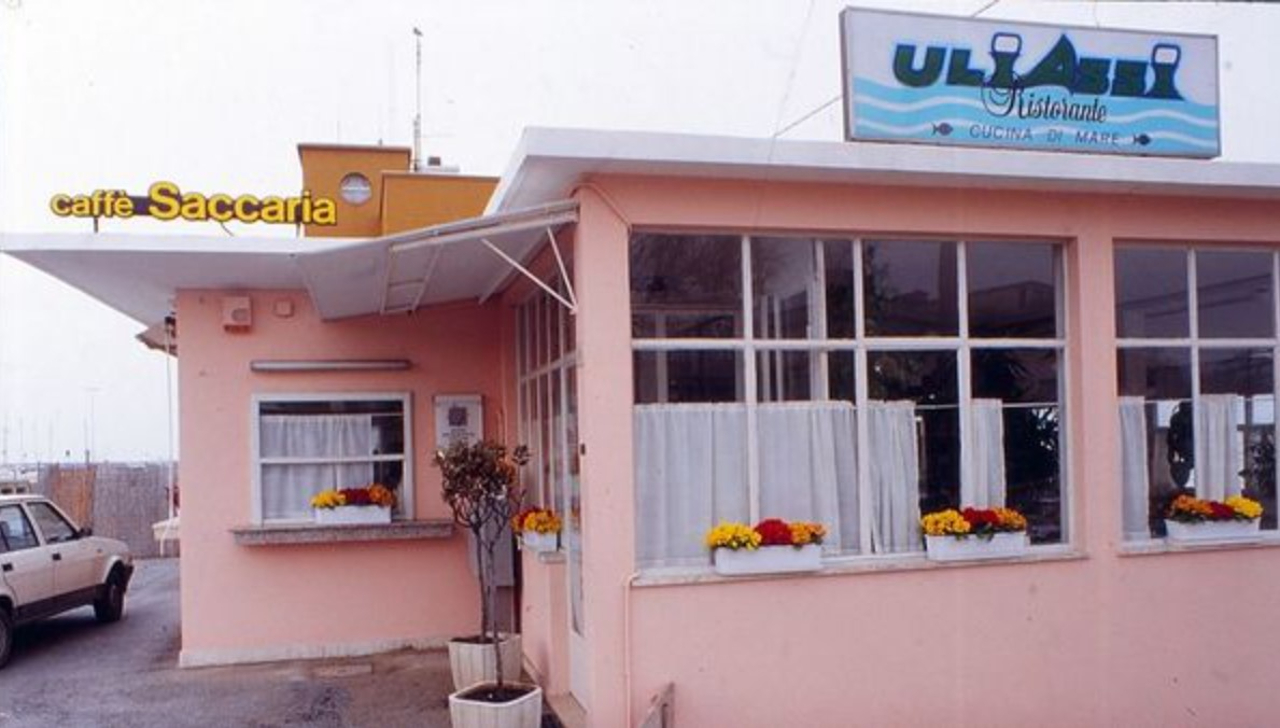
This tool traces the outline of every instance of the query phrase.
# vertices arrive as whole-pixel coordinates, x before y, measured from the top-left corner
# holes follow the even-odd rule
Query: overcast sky
[[[523,126],[544,125],[674,131],[766,137],[828,103],[841,92],[837,14],[848,2],[829,0],[602,1],[528,0],[517,2],[228,2],[0,0],[0,232],[84,232],[91,224],[52,216],[47,201],[55,193],[122,187],[139,194],[157,179],[174,180],[184,189],[265,195],[295,192],[301,184],[295,144],[302,141],[410,145],[414,100],[414,26],[423,30],[424,151],[475,174],[501,174]],[[0,460],[82,459],[86,445],[105,460],[163,458],[168,452],[165,358],[133,341],[142,326],[7,256],[0,255]],[[1260,4],[1005,2],[986,8],[983,17],[1218,34],[1224,159],[1280,163],[1275,127],[1280,114],[1272,48],[1280,32],[1280,7]],[[103,231],[224,235],[217,226],[137,220],[102,222]],[[784,138],[838,140],[843,132],[838,103],[789,130]],[[991,2],[862,2],[852,4],[970,15]],[[237,234],[292,234],[292,228],[232,227]]]

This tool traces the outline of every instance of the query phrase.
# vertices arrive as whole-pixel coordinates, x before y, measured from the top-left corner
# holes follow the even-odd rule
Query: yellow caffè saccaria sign
[[[50,201],[50,208],[54,214],[63,217],[99,218],[129,218],[137,216],[148,216],[162,220],[176,220],[256,223],[336,225],[336,204],[331,198],[313,197],[308,189],[294,197],[215,194],[207,195],[197,192],[182,192],[177,184],[161,180],[151,185],[146,196],[131,196],[122,190],[97,190],[90,194],[55,194]]]

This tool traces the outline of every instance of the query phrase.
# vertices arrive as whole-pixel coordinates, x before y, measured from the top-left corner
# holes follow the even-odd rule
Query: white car
[[[119,540],[92,536],[89,530],[80,528],[50,501],[38,494],[0,495],[0,668],[9,660],[14,628],[77,607],[92,605],[99,622],[116,622],[122,615],[125,595],[134,567],[127,545]]]

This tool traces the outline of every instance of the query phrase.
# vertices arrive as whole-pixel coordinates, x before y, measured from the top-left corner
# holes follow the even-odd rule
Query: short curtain
[[[259,423],[260,455],[263,460],[274,458],[339,458],[371,456],[377,444],[372,415],[361,415],[263,415]],[[304,519],[310,516],[310,498],[319,491],[331,488],[361,487],[373,480],[373,462],[357,463],[262,464],[261,471],[262,517],[267,520]]]
[[[703,538],[709,528],[721,520],[747,522],[750,514],[747,472],[747,408],[740,404],[663,404],[635,406],[636,540],[639,566],[705,565],[708,557]],[[859,511],[854,408],[848,401],[762,404],[756,410],[761,517],[819,521],[829,528],[826,553],[852,553],[860,550]],[[878,552],[919,550],[919,463],[913,402],[876,402],[870,406],[872,500],[873,548]]]

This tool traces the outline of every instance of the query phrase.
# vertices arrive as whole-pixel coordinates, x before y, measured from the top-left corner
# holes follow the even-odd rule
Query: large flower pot
[[[1226,542],[1257,540],[1260,536],[1260,519],[1222,521],[1182,522],[1166,519],[1165,524],[1168,540],[1173,543]]]
[[[926,556],[930,561],[957,561],[995,559],[1017,556],[1025,552],[1028,546],[1028,538],[1025,531],[996,533],[989,536],[970,535],[958,537],[951,535],[926,535]]]
[[[716,548],[713,553],[715,572],[724,575],[739,575],[815,571],[821,569],[821,547],[815,543],[799,547],[789,546],[763,546],[756,549],[738,549]]]
[[[554,533],[539,533],[530,531],[522,532],[522,543],[524,548],[530,551],[539,553],[556,551],[558,547],[558,534]]]
[[[473,642],[471,638],[449,640],[448,647],[453,682],[456,690],[464,690],[480,683],[496,681],[497,676],[496,657],[494,646],[488,643]],[[520,678],[522,667],[522,652],[520,634],[502,634],[498,646],[502,653],[503,681],[515,681]]]
[[[450,717],[453,728],[540,728],[542,720],[542,688],[522,683],[507,683],[503,688],[514,695],[501,703],[483,699],[481,694],[497,686],[487,683],[455,692],[449,696]]]
[[[321,525],[352,525],[389,524],[391,520],[391,507],[372,505],[345,505],[332,508],[313,508],[314,522]]]

